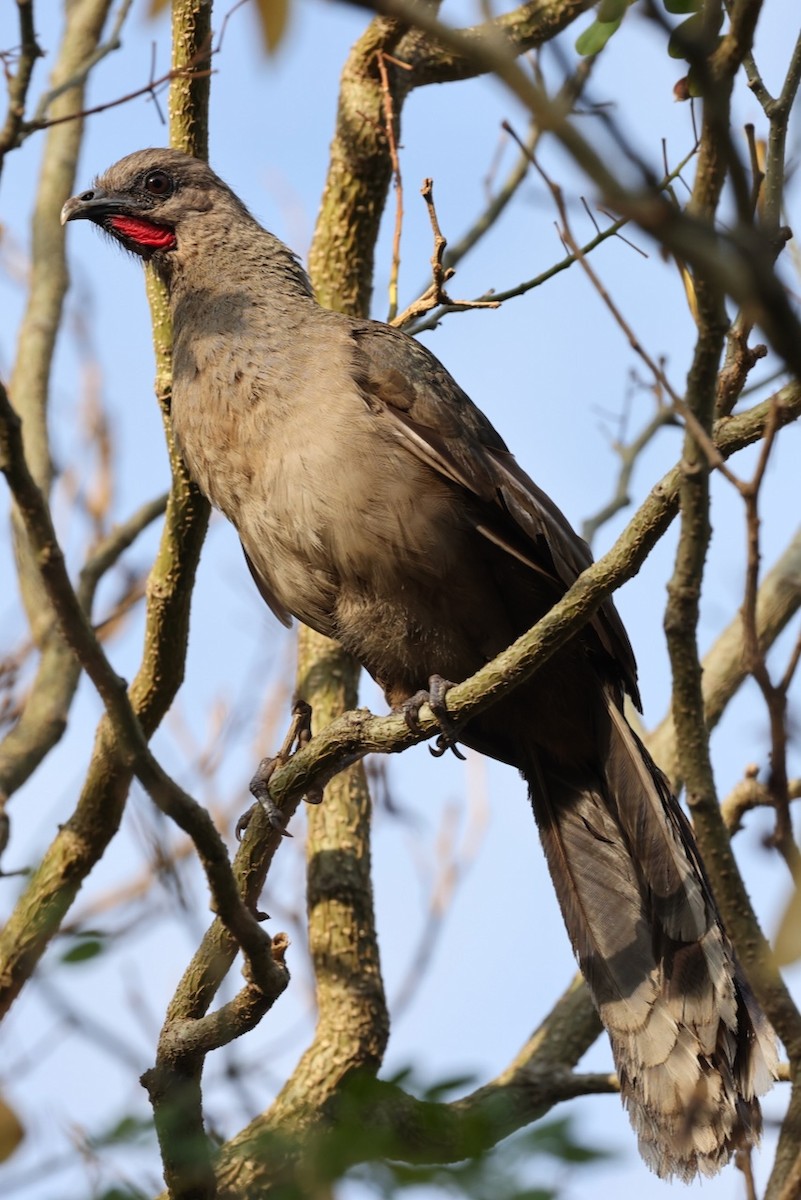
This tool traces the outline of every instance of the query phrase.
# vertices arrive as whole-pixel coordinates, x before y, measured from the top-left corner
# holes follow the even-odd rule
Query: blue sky
[[[424,929],[427,884],[444,813],[453,813],[453,835],[479,843],[415,996],[394,1023],[387,1071],[412,1063],[426,1082],[471,1072],[482,1081],[503,1068],[573,974],[572,958],[544,866],[523,785],[512,771],[476,759],[435,761],[422,746],[387,766],[406,819],[376,818],[376,903],[388,992],[398,994]],[[576,267],[498,311],[454,315],[424,339],[497,426],[526,468],[576,524],[607,500],[616,470],[610,438],[628,398],[632,432],[651,415],[649,393],[632,387],[631,372],[645,373],[582,273]],[[344,5],[307,0],[295,4],[290,29],[277,55],[265,59],[247,8],[232,16],[212,81],[211,162],[261,221],[305,256],[325,175],[341,65],[366,16]],[[205,548],[195,596],[186,685],[154,748],[183,782],[196,786],[192,757],[206,745],[218,718],[237,725],[215,787],[198,785],[198,799],[237,799],[258,757],[264,679],[291,687],[291,647],[252,587],[233,531],[216,517]],[[148,315],[138,266],[81,224],[67,229],[72,285],[70,304],[89,332],[117,448],[115,514],[120,520],[168,484],[161,423],[153,397]],[[524,133],[525,116],[497,82],[480,80],[415,92],[404,110],[401,163],[406,190],[400,302],[409,302],[427,281],[431,237],[418,186],[432,175],[441,229],[455,241],[481,209],[504,118]],[[135,1074],[66,1032],[44,990],[35,984],[5,1027],[11,1065],[1,1082],[34,1136],[49,1128],[52,1153],[69,1152],[71,1121],[89,1126],[145,1103]],[[114,960],[52,976],[72,1002],[116,1029],[124,1022],[126,1044],[140,1071],[150,1065],[161,1011],[207,917],[202,883],[189,873],[190,917],[132,935]],[[613,116],[660,174],[663,137],[672,164],[693,145],[690,110],[671,99],[679,68],[635,8],[592,76],[590,97],[615,102]],[[652,356],[665,356],[671,381],[681,391],[694,331],[677,272],[637,233],[630,234],[647,258],[618,241],[607,242],[593,263]],[[530,178],[495,230],[460,268],[450,290],[456,297],[509,288],[562,258],[552,206],[540,182]],[[64,743],[14,800],[11,866],[35,860],[74,804],[101,706],[89,686],[82,685]],[[34,136],[7,159],[0,192],[0,306],[0,370],[7,378],[25,293],[10,268],[28,254],[29,215],[44,140]],[[640,664],[646,727],[661,720],[669,700],[669,678],[661,622],[674,542],[671,533],[618,597]],[[574,1105],[582,1135],[617,1153],[589,1182],[576,1175],[568,1196],[596,1196],[635,1186],[642,1200],[667,1196],[666,1187],[641,1167],[627,1121],[614,1097]],[[705,647],[732,617],[742,596],[746,533],[740,504],[724,482],[714,486],[714,535],[700,633]],[[309,998],[299,945],[292,990],[241,1050],[245,1060],[270,1064],[247,1079],[251,1098],[260,1107],[302,1048]],[[155,107],[142,98],[88,121],[76,190],[126,152],[167,141]],[[92,76],[89,101],[98,104],[144,85],[154,42],[158,74],[169,66],[169,25],[147,21],[138,2],[119,51],[103,61]],[[767,724],[753,688],[746,688],[713,740],[718,786],[725,795],[750,761],[765,761]],[[765,488],[764,558],[771,565],[796,528],[799,437],[797,428],[781,436]],[[80,460],[81,369],[73,338],[61,336],[52,381],[51,421],[56,460],[62,468]],[[82,893],[78,908],[141,871],[146,860],[149,801],[135,793],[122,831]],[[790,891],[786,873],[759,845],[769,822],[756,814],[736,843],[755,903],[771,933]],[[786,0],[767,2],[757,50],[769,86],[777,84],[798,22]],[[264,899],[276,917],[302,910],[301,817]],[[666,429],[638,463],[631,495],[639,500],[678,456],[681,434]],[[565,186],[579,239],[593,233],[578,197],[593,195],[555,146],[544,145],[542,158]],[[36,78],[34,98],[44,89],[59,37],[58,6],[39,4],[38,33],[49,53]],[[130,678],[139,660],[141,617],[108,649],[119,671]],[[392,213],[378,248],[373,315],[385,316]],[[81,1195],[80,1174],[17,1189],[28,1200]],[[53,495],[58,528],[75,555],[79,547],[64,486]],[[211,1106],[222,1132],[233,1133],[249,1116],[245,1102]],[[707,1200],[742,1194],[729,1172],[702,1187]],[[9,646],[22,632],[12,593],[0,606]],[[735,98],[739,122],[762,120],[754,98],[742,87]],[[20,1182],[33,1150],[24,1147],[0,1175]],[[609,1069],[609,1047],[601,1040],[585,1059],[588,1070]],[[0,12],[0,47],[16,41],[11,5]],[[132,563],[146,563],[157,541],[152,530],[130,552]],[[605,550],[626,522],[624,513],[601,530],[595,550]],[[478,19],[467,2],[443,10],[455,21]],[[12,902],[17,884],[7,880],[0,891],[0,913]],[[560,75],[552,53],[542,61],[551,83]],[[383,699],[367,686],[363,701],[383,712]],[[767,1114],[783,1111],[782,1090],[765,1104]],[[70,1080],[68,1103],[53,1079]],[[754,457],[742,456],[736,467],[746,475]],[[10,571],[10,554],[1,546],[3,577]],[[601,138],[589,116],[581,127]]]

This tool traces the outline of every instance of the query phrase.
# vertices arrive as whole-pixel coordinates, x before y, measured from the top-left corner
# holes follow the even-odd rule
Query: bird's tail
[[[698,1173],[714,1175],[738,1147],[757,1142],[762,1124],[757,1098],[775,1079],[776,1054],[773,1034],[740,971],[711,894],[689,826],[662,775],[610,696],[608,700],[609,730],[603,773],[564,765],[537,750],[532,758],[529,782],[544,848],[568,932],[611,1043],[622,1095],[646,1163],[660,1176],[688,1181]]]

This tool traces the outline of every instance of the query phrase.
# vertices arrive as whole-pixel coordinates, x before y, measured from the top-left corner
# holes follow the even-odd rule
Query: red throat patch
[[[177,243],[173,229],[143,220],[124,216],[114,216],[109,218],[109,225],[117,232],[137,243],[150,249],[166,249],[174,247]]]

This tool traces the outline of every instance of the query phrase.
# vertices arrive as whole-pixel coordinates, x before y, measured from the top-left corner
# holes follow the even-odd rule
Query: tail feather
[[[757,1098],[775,1079],[776,1057],[773,1033],[751,995],[720,919],[688,824],[663,777],[609,695],[608,734],[601,770],[558,762],[540,750],[533,751],[527,773],[544,848],[571,941],[612,1044],[622,1095],[646,1162],[659,1176],[690,1180],[698,1173],[714,1175],[739,1146],[757,1142],[762,1125]]]

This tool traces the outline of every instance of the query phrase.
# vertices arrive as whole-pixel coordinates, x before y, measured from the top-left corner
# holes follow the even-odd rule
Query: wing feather
[[[523,471],[494,427],[428,349],[391,328],[372,321],[353,325],[355,377],[368,406],[387,422],[387,428],[398,444],[478,501],[483,511],[475,530],[554,585],[556,595],[563,593],[592,562],[591,552],[553,501]],[[605,601],[589,624],[618,673],[624,686],[639,708],[635,660],[629,640],[613,602]]]

